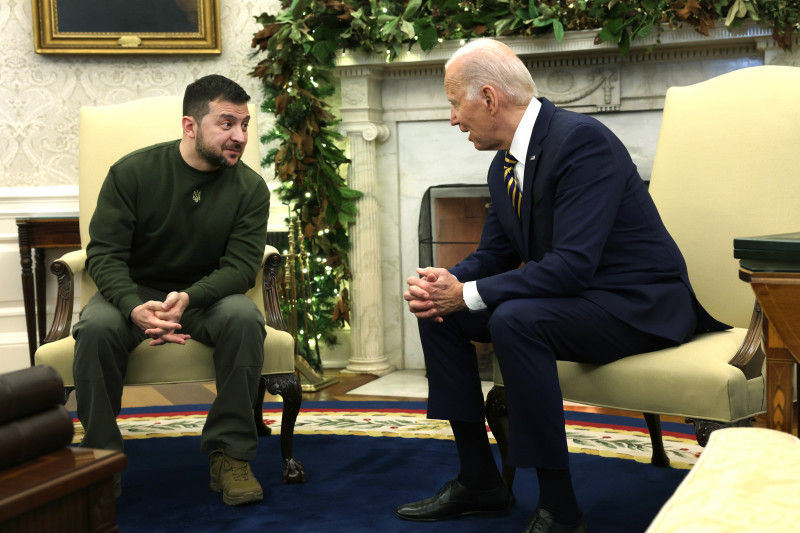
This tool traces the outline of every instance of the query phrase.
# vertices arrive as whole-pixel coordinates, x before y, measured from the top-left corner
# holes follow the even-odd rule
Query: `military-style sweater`
[[[87,247],[87,269],[102,295],[129,317],[132,309],[143,303],[136,289],[141,285],[164,291],[184,291],[190,296],[189,308],[205,307],[228,295],[245,292],[252,286],[264,252],[269,205],[269,191],[262,177],[241,161],[233,167],[207,172],[198,171],[187,164],[179,153],[179,141],[170,141],[135,151],[121,159],[112,166],[102,186],[89,228],[90,241]]]

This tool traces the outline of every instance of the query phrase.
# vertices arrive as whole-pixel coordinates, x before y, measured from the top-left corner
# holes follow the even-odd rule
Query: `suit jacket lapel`
[[[555,106],[545,98],[540,98],[542,106],[535,121],[525,161],[525,165],[522,198],[521,215],[521,226],[525,259],[530,258],[530,236],[533,218],[534,184],[539,157],[542,151],[541,144],[549,129],[550,122],[555,111]]]

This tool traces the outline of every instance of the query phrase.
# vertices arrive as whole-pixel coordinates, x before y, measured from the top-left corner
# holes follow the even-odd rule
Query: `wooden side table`
[[[766,356],[767,423],[769,428],[791,433],[793,429],[793,374],[800,359],[800,233],[791,233],[734,240],[734,257],[741,259],[739,277],[750,284],[763,311],[763,345]],[[800,384],[800,366],[796,375]]]
[[[30,362],[33,367],[35,350],[46,334],[46,288],[44,257],[44,248],[79,248],[81,244],[78,217],[52,217],[46,218],[26,217],[16,219],[18,231],[22,271],[22,287],[28,339]],[[35,293],[34,290],[34,272],[32,268],[31,249],[35,249]]]
[[[116,522],[116,503],[114,493],[114,474],[122,471],[127,465],[127,458],[124,454],[114,451],[67,447],[0,472],[0,530],[5,533],[55,531],[118,532]]]

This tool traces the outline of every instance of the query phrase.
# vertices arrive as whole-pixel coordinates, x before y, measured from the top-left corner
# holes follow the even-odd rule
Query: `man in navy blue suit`
[[[484,420],[484,406],[475,351],[470,341],[492,342],[504,378],[509,418],[508,464],[536,468],[540,491],[538,510],[524,531],[584,532],[587,526],[572,487],[556,359],[600,364],[686,342],[698,331],[726,329],[701,308],[692,290],[683,257],[664,226],[626,148],[610,130],[591,117],[560,109],[544,98],[537,98],[535,85],[524,63],[505,45],[485,38],[461,47],[446,64],[444,85],[451,108],[450,124],[459,127],[478,150],[497,150],[487,176],[492,201],[477,250],[451,269],[425,268],[409,279],[404,298],[418,319],[429,382],[428,417],[450,420],[460,460],[460,472],[433,497],[397,507],[397,515],[407,520],[442,520],[470,514],[506,514],[515,499],[502,480],[491,453]]]

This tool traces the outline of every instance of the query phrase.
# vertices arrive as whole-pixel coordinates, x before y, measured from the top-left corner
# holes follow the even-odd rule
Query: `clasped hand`
[[[144,331],[147,336],[151,338],[150,345],[155,346],[171,342],[184,345],[186,340],[190,339],[190,335],[176,332],[182,328],[180,320],[189,302],[189,296],[184,292],[170,292],[163,302],[151,300],[134,308],[131,313],[131,320]]]
[[[408,302],[410,312],[419,318],[427,318],[439,322],[443,322],[443,317],[457,311],[468,308],[463,299],[463,284],[445,268],[426,267],[417,269],[418,277],[409,277],[407,281],[409,288],[402,297]]]

